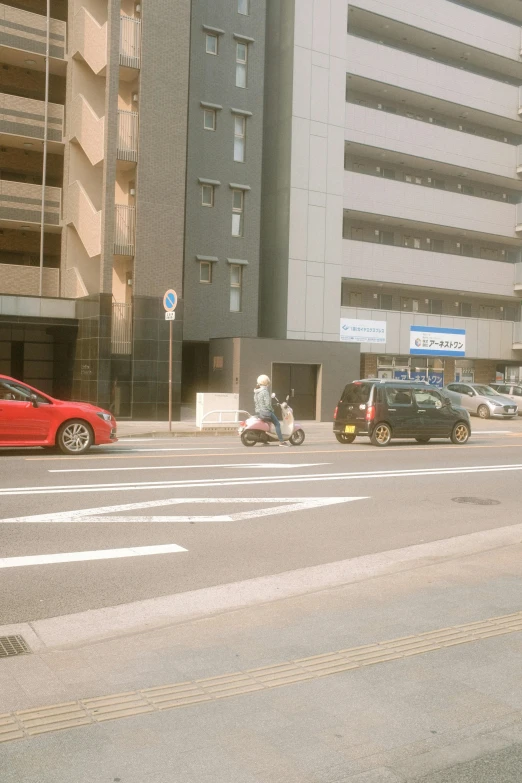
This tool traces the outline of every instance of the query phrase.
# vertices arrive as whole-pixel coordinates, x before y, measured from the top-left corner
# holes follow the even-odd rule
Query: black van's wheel
[[[471,434],[470,429],[467,423],[463,422],[457,422],[454,427],[452,431],[451,438],[452,443],[459,445],[463,445],[468,441]]]
[[[378,423],[374,428],[370,437],[371,443],[376,446],[386,446],[390,443],[392,435],[390,426],[385,423]]]
[[[487,405],[480,405],[478,408],[477,413],[480,418],[484,419],[488,419],[490,416],[490,411]]]
[[[334,433],[336,438],[339,443],[344,444],[344,445],[353,443],[355,440],[356,436],[355,434],[337,433],[338,432]]]
[[[293,446],[299,446],[303,444],[305,439],[305,434],[303,430],[299,429],[294,432],[289,439],[290,444]]]
[[[247,447],[251,447],[255,446],[258,441],[258,437],[251,432],[247,431],[241,434],[241,440],[243,445]]]
[[[429,443],[430,439],[429,437],[416,437],[415,439],[418,443],[425,444]]]

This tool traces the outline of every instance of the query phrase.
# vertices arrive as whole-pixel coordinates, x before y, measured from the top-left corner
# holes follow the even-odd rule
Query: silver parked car
[[[496,392],[508,397],[518,406],[518,414],[522,416],[522,384],[504,383],[494,383],[490,385]]]
[[[488,385],[472,383],[451,383],[444,387],[444,390],[453,401],[468,410],[470,414],[486,419],[492,417],[509,419],[518,416],[518,406],[508,397],[504,396]]]

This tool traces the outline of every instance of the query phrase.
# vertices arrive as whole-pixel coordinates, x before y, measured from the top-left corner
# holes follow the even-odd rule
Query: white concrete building
[[[267,26],[262,276],[262,323],[264,336],[327,341],[370,339],[362,344],[361,374],[426,377],[438,384],[460,377],[488,383],[501,371],[518,375],[522,359],[520,296],[522,289],[522,120],[522,4],[516,0],[349,0],[282,0],[268,5]]]

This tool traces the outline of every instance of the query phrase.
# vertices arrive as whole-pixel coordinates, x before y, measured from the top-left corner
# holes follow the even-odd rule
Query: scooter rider
[[[254,391],[254,396],[255,412],[258,417],[264,420],[271,420],[275,427],[280,446],[288,446],[288,443],[283,440],[280,423],[273,410],[269,389],[270,383],[270,378],[266,375],[260,375],[257,379],[257,385]]]

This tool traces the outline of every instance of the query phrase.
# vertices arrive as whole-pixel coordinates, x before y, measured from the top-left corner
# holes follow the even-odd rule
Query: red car
[[[83,454],[93,445],[116,443],[116,421],[111,413],[89,403],[60,401],[8,376],[0,375],[0,447],[52,447],[57,446],[63,453],[75,455]]]

